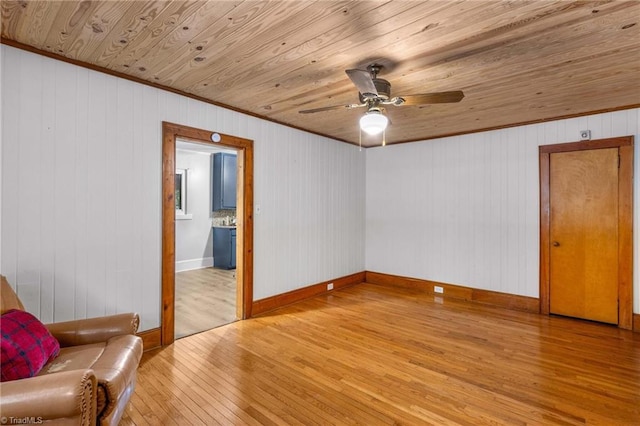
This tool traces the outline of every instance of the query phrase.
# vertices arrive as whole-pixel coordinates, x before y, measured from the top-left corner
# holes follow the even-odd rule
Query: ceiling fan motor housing
[[[372,80],[378,93],[377,99],[386,100],[390,99],[390,94],[391,84],[385,79],[376,78]],[[360,102],[365,103],[367,98],[363,97],[361,93],[359,93]]]

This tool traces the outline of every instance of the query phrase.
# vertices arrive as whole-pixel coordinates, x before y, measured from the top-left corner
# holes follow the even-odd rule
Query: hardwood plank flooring
[[[175,273],[175,337],[179,338],[204,331],[236,321],[236,283],[235,270],[226,270],[214,268],[204,268],[200,269]]]
[[[279,425],[393,425],[585,425],[640,425],[640,334],[607,325],[496,308],[430,296],[418,290],[369,284],[360,284],[291,305],[253,319],[240,321],[176,341],[172,346],[145,353],[139,369],[138,383],[122,425],[164,424]]]

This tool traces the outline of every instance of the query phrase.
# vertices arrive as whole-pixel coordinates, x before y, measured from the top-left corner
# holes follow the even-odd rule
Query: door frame
[[[236,285],[237,293],[236,316],[241,319],[250,318],[253,298],[253,151],[253,140],[162,121],[162,265],[161,278],[162,284],[161,307],[161,346],[170,345],[175,339],[175,204],[174,200],[175,190],[176,138],[201,143],[237,149],[237,198],[239,202],[236,209],[237,217],[237,250],[242,254],[237,257],[236,271],[237,281],[240,285]]]
[[[540,189],[540,313],[544,315],[550,315],[550,179],[550,155],[554,153],[612,148],[618,148],[619,156],[618,189],[618,303],[618,328],[633,330],[633,172],[634,140],[633,136],[628,136],[588,141],[539,146]]]

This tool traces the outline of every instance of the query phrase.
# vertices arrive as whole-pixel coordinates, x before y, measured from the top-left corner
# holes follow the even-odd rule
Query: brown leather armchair
[[[0,383],[0,413],[2,417],[18,419],[30,418],[35,422],[41,421],[60,424],[101,425],[118,425],[134,389],[136,380],[136,371],[143,352],[142,340],[135,335],[139,324],[138,314],[129,313],[103,317],[50,324],[45,325],[60,344],[60,352],[57,357],[45,365],[38,375],[28,378]],[[1,282],[0,303],[0,314],[12,309],[25,309],[4,276],[0,276]]]

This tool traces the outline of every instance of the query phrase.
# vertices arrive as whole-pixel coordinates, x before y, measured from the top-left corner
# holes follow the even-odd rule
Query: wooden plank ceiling
[[[380,77],[392,82],[392,96],[463,89],[465,96],[460,103],[419,106],[388,106],[385,111],[393,121],[387,132],[387,143],[406,142],[601,111],[640,106],[640,1],[625,1],[241,1],[2,1],[2,41],[6,44],[38,50],[200,97],[221,105],[351,143],[358,143],[358,119],[365,109],[345,109],[300,115],[298,111],[326,106],[358,103],[357,91],[343,70],[364,67],[374,62],[385,65]],[[364,146],[379,145],[380,137],[363,138]]]

